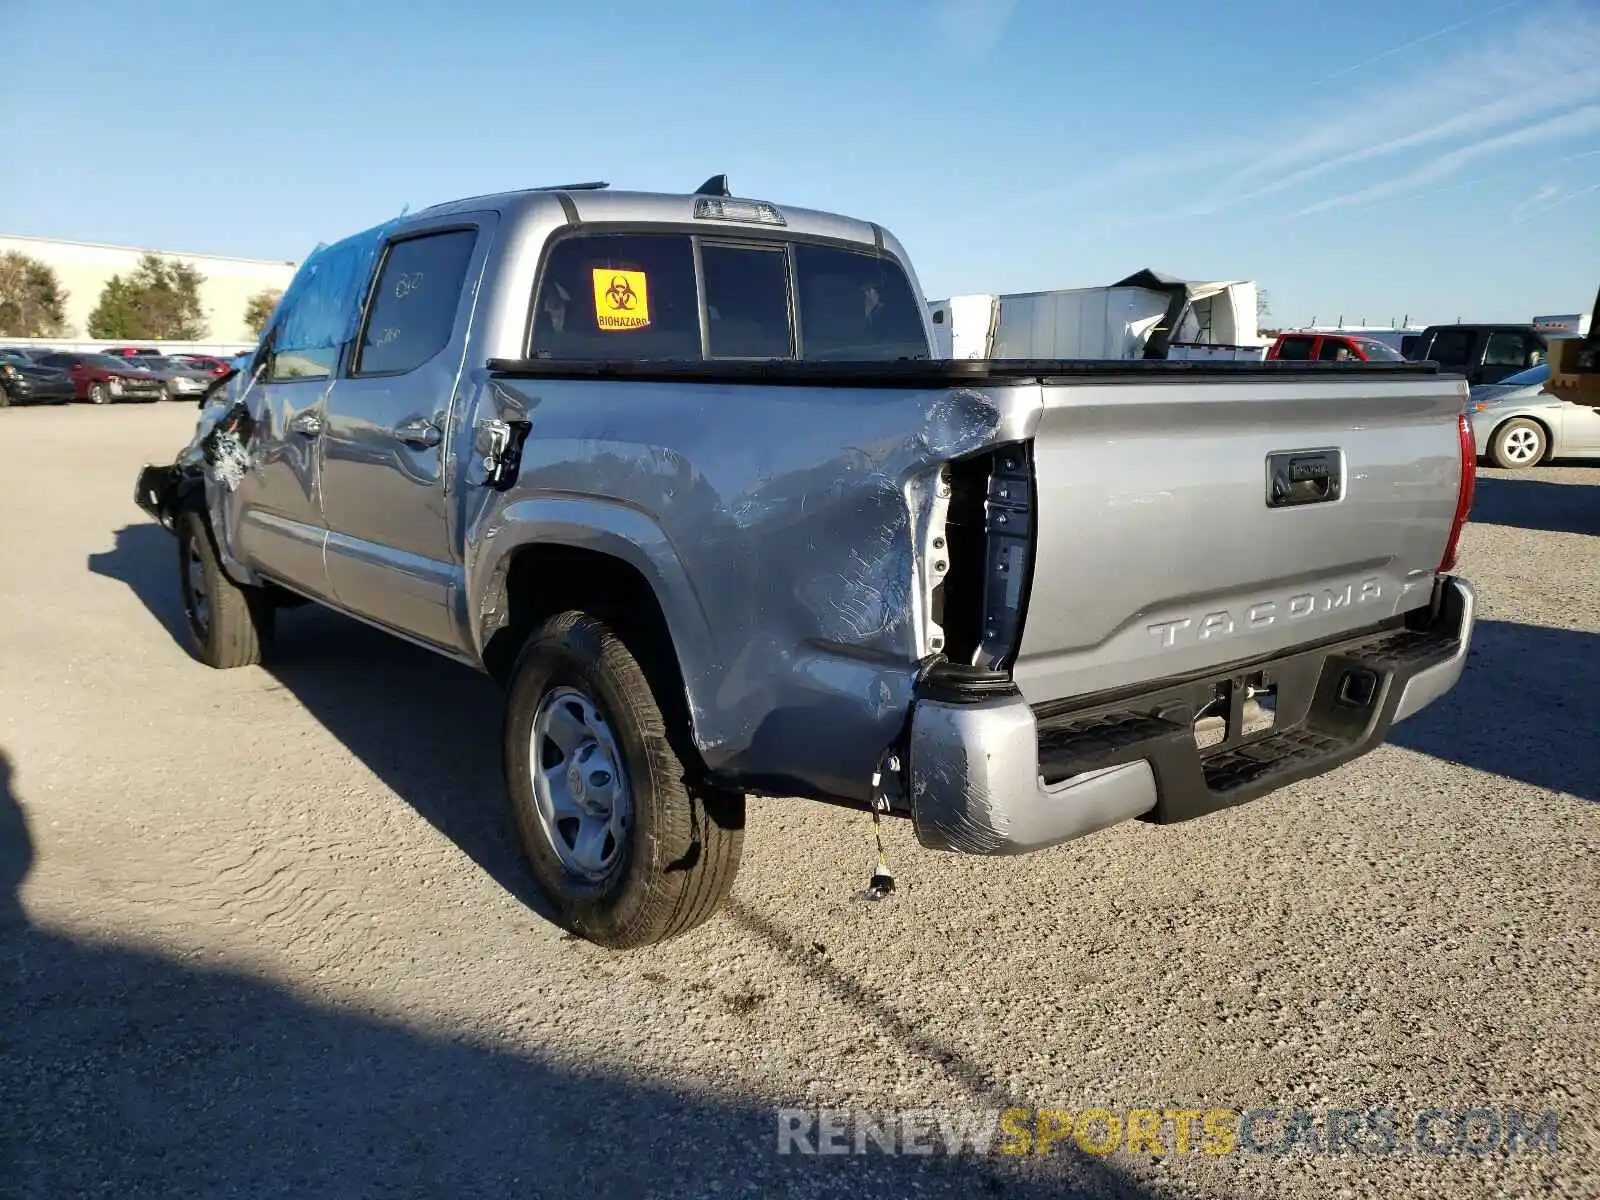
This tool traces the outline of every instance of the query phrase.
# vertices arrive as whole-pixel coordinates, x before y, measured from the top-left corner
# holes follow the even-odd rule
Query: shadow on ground
[[[83,944],[33,925],[21,905],[20,888],[32,862],[32,840],[10,763],[0,750],[0,1063],[0,1167],[9,1197],[192,1195],[385,1197],[394,1196],[839,1196],[884,1195],[1149,1197],[1102,1161],[1061,1155],[1020,1165],[1000,1158],[779,1155],[776,1112],[750,1101],[677,1095],[653,1083],[569,1069],[488,1047],[415,1031],[358,1013],[313,1006],[255,978],[189,966],[129,949]]]
[[[1426,710],[1392,728],[1389,741],[1441,759],[1593,801],[1600,800],[1600,746],[1595,742],[1595,683],[1600,680],[1600,634],[1481,619],[1476,624],[1469,660],[1458,686]]]
[[[1471,523],[1499,525],[1532,530],[1582,534],[1600,536],[1600,484],[1562,484],[1537,479],[1480,475],[1477,480],[1470,518]]]
[[[505,806],[500,761],[501,692],[487,676],[316,604],[278,612],[278,636],[266,670],[383,782],[465,852],[498,883],[542,916],[551,915],[522,859],[510,815]],[[113,550],[89,557],[90,570],[126,583],[179,644],[187,648],[186,624],[178,591],[175,538],[153,522],[118,529]]]

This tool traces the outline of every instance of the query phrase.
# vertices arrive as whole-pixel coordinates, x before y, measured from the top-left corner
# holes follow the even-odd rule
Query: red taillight
[[[1443,556],[1437,569],[1441,573],[1449,572],[1455,567],[1460,536],[1469,515],[1474,496],[1476,471],[1476,446],[1473,428],[1467,415],[1463,413],[1458,416],[1458,428],[1461,468],[1461,473],[1456,511]]]

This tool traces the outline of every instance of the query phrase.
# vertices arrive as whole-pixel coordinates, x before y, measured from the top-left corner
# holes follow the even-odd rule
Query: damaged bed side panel
[[[585,546],[624,557],[651,582],[671,630],[700,750],[712,769],[768,790],[867,798],[870,776],[883,750],[902,734],[920,661],[937,651],[937,632],[928,610],[929,548],[941,510],[940,469],[945,462],[1020,436],[1037,416],[1038,388],[818,388],[670,382],[492,378],[476,379],[477,421],[500,420],[532,430],[521,447],[516,483],[505,493],[478,485],[481,468],[463,490],[467,588],[474,643],[481,651],[504,609],[505,566],[518,547],[532,543]]]

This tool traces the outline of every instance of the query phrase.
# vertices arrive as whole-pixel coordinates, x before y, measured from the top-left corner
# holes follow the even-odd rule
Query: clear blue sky
[[[852,213],[885,223],[908,245],[929,295],[1107,284],[1143,266],[1195,278],[1256,278],[1270,294],[1276,321],[1512,319],[1587,309],[1600,285],[1600,6],[1592,0],[1545,2],[1353,0],[1315,13],[1282,2],[1134,0],[1093,5],[1040,0],[692,0],[455,0],[277,0],[269,5],[160,0],[129,6],[66,0],[1,0],[8,53],[0,81],[0,144],[6,146],[0,232],[286,259],[401,210],[487,190],[597,178],[630,188],[685,190],[724,170],[739,194]]]

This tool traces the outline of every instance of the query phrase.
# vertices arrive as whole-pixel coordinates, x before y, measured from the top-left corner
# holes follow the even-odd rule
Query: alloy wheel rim
[[[555,855],[567,871],[583,879],[598,882],[608,877],[623,859],[634,815],[631,788],[618,738],[596,702],[581,689],[562,685],[545,694],[535,713],[529,747],[534,814]]]
[[[1534,430],[1524,428],[1511,430],[1506,439],[1505,446],[1507,456],[1517,462],[1530,461],[1538,451],[1540,439]]]

